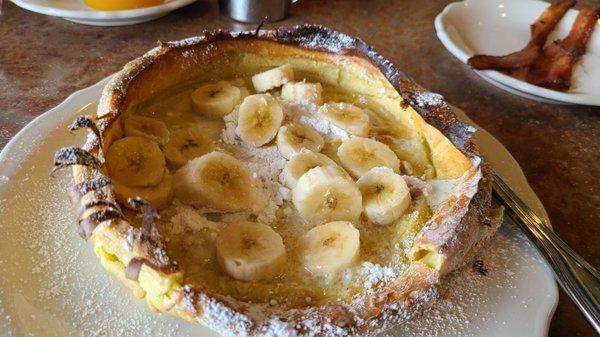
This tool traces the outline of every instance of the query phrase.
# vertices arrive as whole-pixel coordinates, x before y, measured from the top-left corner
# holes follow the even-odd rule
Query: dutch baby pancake
[[[487,167],[470,137],[473,129],[459,122],[447,104],[428,104],[427,93],[362,41],[320,26],[301,26],[290,29],[266,30],[245,33],[211,32],[181,41],[163,43],[127,65],[106,85],[95,116],[82,116],[74,122],[71,129],[86,128],[90,133],[84,146],[60,149],[55,158],[57,168],[73,166],[75,184],[70,196],[77,209],[79,234],[91,241],[103,267],[115,275],[154,310],[179,316],[228,336],[322,336],[371,335],[405,321],[435,301],[443,276],[461,266],[496,230],[499,222],[490,202],[491,190]]]

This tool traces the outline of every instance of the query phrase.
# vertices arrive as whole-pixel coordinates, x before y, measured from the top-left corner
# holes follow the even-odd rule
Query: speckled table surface
[[[473,120],[500,140],[519,162],[532,186],[544,204],[559,235],[596,267],[600,267],[600,108],[568,105],[551,105],[520,98],[490,85],[447,52],[436,37],[432,20],[449,1],[312,1],[304,0],[292,7],[288,20],[270,26],[306,23],[319,23],[364,39],[411,77],[428,89],[443,94],[448,101],[466,111]],[[223,28],[232,29],[249,29],[255,27],[239,24],[219,15],[217,1],[200,1],[158,20],[140,25],[120,27],[96,27],[79,25],[61,19],[32,13],[5,2],[0,19],[0,148],[31,119],[56,105],[72,92],[90,85],[121,68],[123,64],[154,46],[158,40],[172,40],[194,35],[205,29]],[[550,328],[550,336],[592,336],[596,335],[562,292],[560,301]],[[597,5],[600,1],[588,1]]]

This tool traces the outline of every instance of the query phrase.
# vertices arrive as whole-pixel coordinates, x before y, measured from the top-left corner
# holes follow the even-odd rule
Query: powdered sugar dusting
[[[540,258],[531,244],[514,224],[505,222],[494,238],[475,259],[482,261],[488,271],[486,275],[482,275],[472,268],[472,263],[449,276],[445,288],[446,296],[420,318],[412,321],[386,336],[409,335],[417,331],[426,336],[481,336],[494,334],[499,335],[510,335],[512,330],[511,324],[531,324],[509,321],[514,314],[533,315],[528,312],[547,307],[541,304],[542,300],[538,297],[540,293],[532,288],[549,286],[548,281],[543,282],[544,268],[540,264]],[[532,277],[535,272],[541,272],[539,283],[525,285],[526,279]],[[512,314],[501,312],[499,308],[508,309]],[[552,296],[551,291],[545,296]],[[528,331],[524,326],[522,331]]]
[[[10,219],[9,225],[0,228],[0,266],[2,273],[0,280],[0,331],[10,336],[24,335],[39,336],[176,336],[181,324],[174,319],[155,322],[144,302],[139,301],[118,281],[102,270],[90,246],[77,235],[71,209],[66,198],[67,189],[72,183],[68,171],[59,173],[53,180],[48,177],[51,164],[47,155],[57,143],[50,143],[33,151],[18,173],[10,178],[10,198],[2,202],[0,213],[3,219]],[[64,128],[64,137],[69,143],[73,141]]]
[[[252,151],[253,155],[248,160],[247,164],[255,176],[258,184],[262,187],[262,208],[258,215],[257,220],[264,223],[270,224],[275,220],[277,211],[282,204],[287,193],[287,188],[282,185],[279,181],[279,175],[285,164],[285,160],[279,153],[275,145],[271,145]]]
[[[261,147],[255,147],[244,142],[236,135],[237,119],[237,107],[233,112],[224,118],[225,123],[225,127],[222,133],[222,140],[224,144],[229,145],[227,149],[232,152],[235,157],[244,161],[252,173],[253,178],[258,188],[259,193],[255,211],[257,216],[257,221],[267,224],[273,223],[277,217],[276,213],[286,197],[289,193],[286,187],[279,182],[279,175],[285,164],[286,160],[280,155],[276,145],[268,144]]]
[[[344,140],[349,138],[350,134],[346,131],[340,128],[321,116],[318,111],[320,106],[310,102],[292,102],[284,100],[280,100],[280,102],[284,107],[287,115],[286,118],[291,121],[307,125],[311,127],[323,135],[327,140],[336,139]]]
[[[207,230],[215,233],[224,227],[221,223],[211,221],[197,212],[197,210],[190,206],[182,204],[175,200],[175,206],[176,214],[170,218],[171,226],[170,234],[176,235],[181,234],[187,230],[198,231]]]
[[[247,316],[234,311],[228,306],[219,301],[202,294],[201,293],[199,301],[200,305],[205,308],[207,321],[211,322],[215,329],[224,336],[238,336],[238,332],[246,331],[254,324]]]
[[[298,34],[293,36],[293,41],[305,47],[312,49],[322,49],[324,48],[332,52],[339,52],[343,50],[353,48],[355,43],[357,40],[345,34],[337,32],[328,32],[315,30],[312,34]],[[287,36],[281,36],[284,41]],[[300,25],[297,29],[304,29]]]
[[[439,106],[446,103],[445,102],[443,96],[439,94],[430,92],[423,92],[414,96],[414,100],[415,102],[418,106],[423,108],[428,107],[434,107]]]
[[[396,279],[398,276],[392,267],[384,266],[367,261],[366,261],[361,264],[361,272],[365,274],[366,278],[363,285],[367,292],[371,292],[378,287],[384,287],[386,283],[390,282]]]

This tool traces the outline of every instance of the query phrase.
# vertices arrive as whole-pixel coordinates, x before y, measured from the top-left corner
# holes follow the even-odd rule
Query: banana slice
[[[232,85],[229,82],[223,81],[205,84],[196,89],[191,95],[191,99],[195,110],[198,113],[209,117],[220,118],[227,114],[229,114],[239,102],[241,98],[241,92],[240,88]]]
[[[283,85],[281,92],[281,98],[287,100],[300,103],[305,102],[309,102],[320,105],[322,102],[322,87],[320,83],[294,82],[288,82]]]
[[[321,153],[325,154],[339,165],[341,165],[341,163],[337,154],[337,150],[341,145],[343,141],[342,139],[336,138],[331,138],[327,140],[326,139],[324,147],[322,148]]]
[[[245,164],[241,161],[228,154],[214,151],[190,161],[176,172],[174,176],[174,188],[175,196],[182,202],[190,205],[199,206],[226,212],[231,211],[250,210],[254,202],[253,183],[250,172]]]
[[[394,172],[398,172],[400,163],[399,159],[396,155],[387,145],[372,139],[359,137],[354,137],[343,142],[337,152],[338,156],[343,167],[351,173],[355,178],[359,178],[373,167],[382,166],[391,168]]]
[[[245,221],[230,224],[219,233],[216,239],[216,246],[217,260],[224,271],[232,277],[239,280],[252,281],[269,279],[276,276],[281,272],[286,260],[286,252],[281,236],[270,227],[264,224]]]
[[[252,82],[254,87],[257,92],[264,92],[271,89],[278,87],[286,83],[294,80],[294,73],[292,67],[287,64],[255,75],[252,78]]]
[[[285,165],[281,174],[281,179],[285,186],[291,189],[293,189],[296,185],[299,178],[311,169],[316,167],[329,166],[338,168],[347,175],[348,174],[330,158],[320,153],[305,150],[300,153],[292,157]]]
[[[164,145],[168,142],[170,133],[165,123],[159,120],[153,118],[142,116],[130,116],[124,120],[123,125],[125,136],[136,136],[148,138],[156,142],[161,145]]]
[[[374,167],[360,178],[357,182],[357,184],[362,194],[364,212],[368,219],[374,223],[380,225],[389,225],[400,217],[410,205],[411,199],[409,188],[403,178],[388,167]]]
[[[289,159],[301,152],[302,149],[305,149],[318,152],[324,147],[324,139],[319,133],[310,127],[299,123],[295,123],[285,126],[281,126],[277,135],[276,141],[279,152],[284,158]]]
[[[211,140],[216,141],[220,139],[223,130],[225,126],[224,120],[220,119],[199,119],[201,120],[196,120],[192,123],[187,126],[195,126],[203,131],[201,133]]]
[[[131,136],[120,139],[114,142],[109,148],[106,154],[106,166],[109,176],[117,182],[126,186],[135,187],[145,187],[154,186],[160,183],[163,178],[165,169],[165,158],[157,143],[147,138]]]
[[[325,104],[317,111],[323,116],[335,125],[344,130],[354,135],[362,137],[366,137],[369,135],[370,127],[370,122],[369,115],[362,109],[349,103],[332,103],[334,102]]]
[[[244,99],[246,97],[250,95],[250,91],[248,90],[246,86],[246,82],[241,78],[236,78],[228,82],[230,83],[230,84],[239,88],[241,92],[241,94],[240,101]]]
[[[340,169],[332,166],[324,166],[311,169],[300,177],[292,191],[292,201],[298,212],[303,219],[310,223],[324,223],[337,220],[354,221],[359,217],[362,211],[362,197],[360,191],[354,182],[346,178]]]
[[[173,195],[172,190],[172,175],[165,169],[164,177],[158,185],[149,187],[132,187],[126,186],[115,181],[114,184],[114,190],[118,201],[126,207],[131,208],[127,200],[131,198],[139,196],[148,202],[153,207],[160,210],[166,208],[171,204]]]
[[[248,89],[245,87],[239,87],[240,89],[240,102],[245,99],[245,98],[251,94],[249,89]]]
[[[245,86],[245,80],[241,77],[237,77],[233,79],[228,82],[235,86],[240,87],[240,88]]]
[[[197,126],[190,126],[173,131],[170,141],[165,145],[165,152],[166,158],[170,165],[178,168],[186,164],[190,160],[212,151],[214,147],[213,141],[205,134],[207,133],[202,127],[195,125]]]
[[[284,117],[283,109],[279,103],[269,94],[258,94],[246,97],[239,107],[238,116],[238,122],[236,132],[244,142],[248,143],[256,147],[260,147],[273,139],[277,133]]]
[[[325,277],[333,275],[351,265],[358,258],[360,247],[360,233],[350,222],[342,221],[336,221],[315,227],[306,233],[301,240],[301,260],[307,270],[316,275]]]

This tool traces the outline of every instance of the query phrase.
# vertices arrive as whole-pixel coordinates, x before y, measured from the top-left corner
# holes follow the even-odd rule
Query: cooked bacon
[[[540,54],[548,36],[569,9],[575,5],[576,0],[560,0],[548,7],[531,26],[531,38],[528,44],[522,50],[503,56],[475,55],[468,60],[468,64],[472,67],[479,70],[487,69],[506,70],[524,67],[532,63]]]
[[[592,9],[584,6],[580,11],[574,23],[568,36],[562,40],[554,42],[545,48],[540,56],[535,60],[531,66],[527,76],[527,81],[536,85],[562,91],[569,89],[571,82],[571,77],[574,64],[579,61],[585,52],[586,45],[600,15],[600,9]]]

